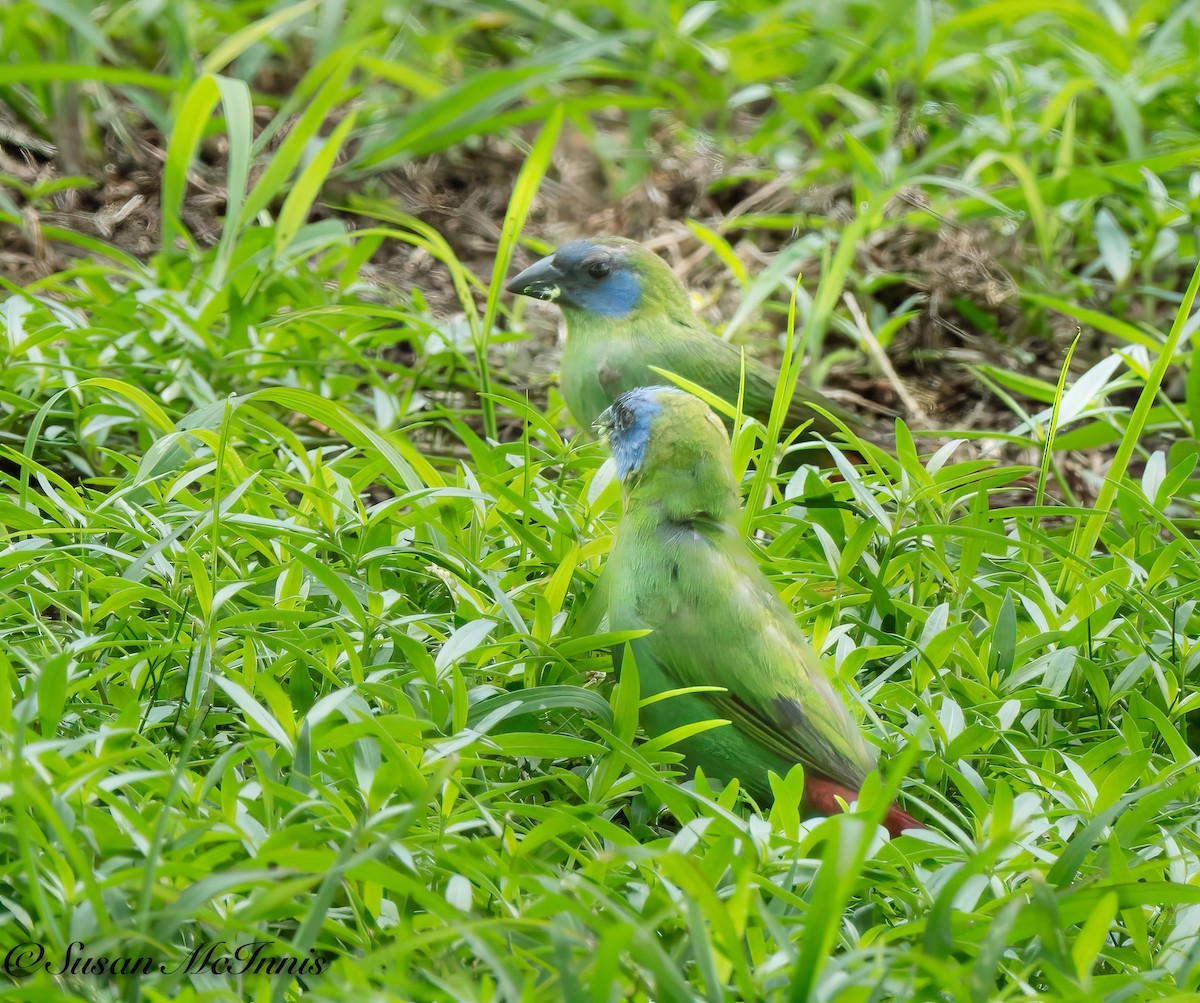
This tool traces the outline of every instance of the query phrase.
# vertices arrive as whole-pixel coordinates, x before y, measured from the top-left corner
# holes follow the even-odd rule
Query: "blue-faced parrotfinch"
[[[649,629],[650,633],[632,641],[643,697],[690,687],[715,686],[722,690],[671,696],[643,707],[643,722],[651,735],[661,735],[683,725],[723,718],[730,723],[688,737],[676,746],[690,767],[701,766],[707,775],[725,781],[737,778],[758,800],[770,800],[769,770],[783,777],[796,762],[805,769],[804,804],[813,813],[830,814],[840,810],[837,798],[853,801],[876,758],[810,644],[756,562],[738,527],[739,501],[725,428],[706,403],[674,387],[652,386],[628,391],[600,415],[595,428],[609,444],[622,486],[623,512],[606,569],[610,627],[617,631]],[[892,834],[922,825],[900,809],[891,807],[884,823]]]

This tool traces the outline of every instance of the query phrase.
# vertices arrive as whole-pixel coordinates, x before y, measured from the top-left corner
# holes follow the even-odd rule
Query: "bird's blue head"
[[[630,474],[638,471],[644,459],[654,418],[663,411],[663,398],[672,395],[690,396],[678,388],[666,386],[637,387],[621,395],[597,420],[594,427],[608,443],[616,464],[618,476],[622,481]]]
[[[678,523],[692,523],[699,519],[728,523],[736,512],[739,502],[725,426],[709,407],[697,397],[673,386],[638,387],[620,396],[598,419],[595,428],[608,442],[623,489],[626,512],[649,505],[659,518]]]
[[[556,303],[563,307],[614,319],[625,318],[640,305],[643,294],[643,277],[637,261],[641,255],[648,254],[660,261],[656,256],[633,243],[615,238],[602,238],[594,240],[576,240],[562,246],[555,253],[540,260],[517,275],[505,288],[510,292]]]

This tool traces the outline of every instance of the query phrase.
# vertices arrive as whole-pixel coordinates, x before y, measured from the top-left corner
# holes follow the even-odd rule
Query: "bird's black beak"
[[[558,299],[561,294],[560,282],[562,275],[553,262],[553,256],[547,256],[522,271],[505,286],[506,290],[513,293],[552,302]]]
[[[600,414],[592,425],[592,429],[601,440],[607,441],[614,424],[613,410],[611,406]]]

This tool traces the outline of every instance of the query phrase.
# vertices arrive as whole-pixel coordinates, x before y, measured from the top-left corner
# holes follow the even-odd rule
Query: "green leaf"
[[[495,723],[508,718],[551,710],[574,710],[595,717],[607,728],[611,728],[613,721],[613,711],[608,702],[594,690],[575,686],[559,685],[543,685],[520,690],[508,691],[481,700],[471,706],[467,720],[467,726],[474,729],[480,728],[483,721],[490,718]],[[495,716],[497,711],[503,711],[503,715]]]
[[[1103,207],[1097,210],[1095,217],[1095,236],[1104,265],[1118,286],[1123,285],[1130,275],[1132,268],[1132,248],[1128,237],[1110,211]]]

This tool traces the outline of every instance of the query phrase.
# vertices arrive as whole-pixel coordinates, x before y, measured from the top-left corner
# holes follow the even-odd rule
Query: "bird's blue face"
[[[624,480],[627,475],[638,470],[643,460],[653,420],[662,410],[660,396],[668,394],[684,394],[682,390],[673,387],[656,386],[636,388],[620,396],[596,421],[595,428],[607,440],[615,461],[619,479]]]
[[[564,245],[553,254],[537,262],[517,275],[505,288],[511,292],[557,303],[561,306],[616,319],[623,318],[637,308],[642,296],[641,280],[636,270],[628,263],[624,249],[578,239]]]

